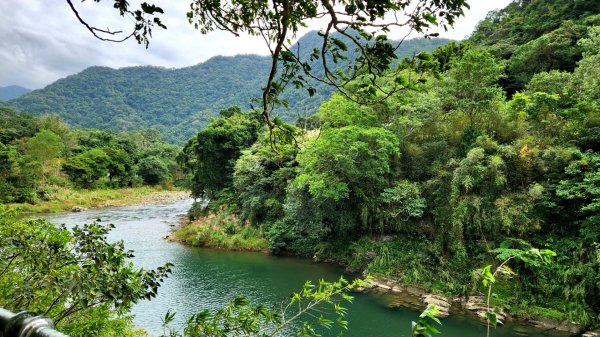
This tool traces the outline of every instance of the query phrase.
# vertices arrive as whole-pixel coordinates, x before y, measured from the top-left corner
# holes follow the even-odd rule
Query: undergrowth
[[[268,243],[260,229],[241,222],[237,216],[229,209],[222,207],[218,212],[200,216],[195,220],[185,225],[176,231],[175,236],[176,239],[190,245],[200,247],[208,247],[231,250],[250,251],[266,251]]]

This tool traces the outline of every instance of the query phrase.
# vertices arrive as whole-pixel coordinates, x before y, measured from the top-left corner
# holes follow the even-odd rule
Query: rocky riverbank
[[[433,294],[424,289],[412,286],[401,285],[391,280],[380,278],[374,278],[369,281],[367,287],[356,289],[359,292],[385,292],[395,294],[393,300],[389,303],[389,307],[394,308],[416,308],[423,309],[429,305],[434,305],[440,312],[439,317],[443,318],[453,314],[468,314],[477,317],[481,322],[486,323],[486,318],[487,306],[484,296],[471,296],[467,298],[458,297],[454,298],[449,298],[439,294]],[[581,326],[571,322],[560,322],[542,319],[523,319],[511,316],[510,314],[499,308],[490,308],[495,311],[499,322],[505,322],[513,320],[528,324],[544,330],[555,330],[567,332],[574,334],[583,332]],[[599,331],[591,331],[583,334],[581,336],[592,337],[600,337]]]
[[[267,243],[263,235],[258,232],[239,234],[253,229],[239,220],[235,214],[223,211],[224,208],[217,212],[202,216],[194,221],[182,221],[181,227],[177,228],[174,234],[168,235],[164,239],[182,242],[188,245],[217,248],[228,250],[238,250],[267,252]],[[486,313],[488,309],[484,296],[477,296],[449,298],[439,294],[432,293],[422,288],[400,284],[392,280],[381,278],[375,278],[370,281],[370,285],[356,290],[360,292],[388,292],[396,295],[389,305],[393,308],[416,308],[423,309],[428,305],[434,305],[440,312],[441,318],[457,313],[475,316],[483,323],[487,322]],[[497,320],[501,323],[514,320],[542,329],[564,331],[571,333],[581,333],[581,326],[570,322],[561,322],[543,319],[525,319],[518,317],[514,317],[500,308],[491,308],[496,314]],[[336,263],[340,262],[329,258],[320,258],[316,256],[312,258],[315,262]],[[346,270],[351,273],[360,273],[360,270]],[[229,224],[226,232],[222,224]],[[591,335],[591,337],[600,337]]]

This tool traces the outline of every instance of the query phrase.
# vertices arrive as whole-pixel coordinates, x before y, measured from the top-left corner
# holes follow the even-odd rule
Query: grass
[[[267,250],[268,243],[261,230],[250,225],[242,223],[237,216],[225,208],[221,208],[218,212],[209,214],[187,224],[176,231],[175,235],[175,239],[190,245],[200,247],[209,247],[229,250],[248,251],[259,251],[263,252]]]
[[[162,200],[169,200],[184,196],[187,192],[168,190],[158,187],[141,186],[143,187],[112,189],[102,189],[86,190],[74,189],[63,187],[49,187],[49,200],[43,201],[38,201],[34,204],[21,203],[17,204],[8,204],[10,208],[18,209],[24,213],[53,213],[71,210],[75,206],[87,208],[114,206],[121,206],[145,203],[159,202]]]

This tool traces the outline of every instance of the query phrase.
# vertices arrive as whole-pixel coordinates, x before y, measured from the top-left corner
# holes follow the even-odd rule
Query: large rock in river
[[[428,294],[423,297],[423,302],[428,305],[433,305],[438,309],[440,313],[438,317],[444,318],[449,316],[451,301],[443,296],[434,294]]]

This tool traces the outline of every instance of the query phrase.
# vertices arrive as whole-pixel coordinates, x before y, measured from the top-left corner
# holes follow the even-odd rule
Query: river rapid
[[[192,200],[182,200],[174,203],[164,204],[105,208],[89,210],[79,213],[66,213],[46,216],[53,223],[70,225],[89,223],[97,219],[105,223],[113,223],[116,227],[110,234],[109,240],[123,240],[127,249],[135,251],[134,263],[139,267],[154,268],[168,262],[174,263],[173,273],[159,289],[158,296],[150,301],[143,301],[133,308],[135,326],[143,327],[154,336],[163,333],[161,319],[169,309],[176,312],[176,326],[183,324],[184,318],[205,308],[214,309],[223,305],[235,295],[248,297],[252,302],[276,306],[287,298],[292,291],[300,289],[306,280],[316,281],[320,279],[337,280],[344,271],[336,266],[293,257],[279,257],[256,253],[230,252],[190,247],[163,239],[179,222],[181,217],[191,205]],[[416,309],[390,309],[389,304],[395,301],[394,295],[382,293],[355,294],[355,302],[347,305],[349,328],[343,335],[350,337],[410,337],[411,321],[416,320],[420,311]],[[442,337],[485,337],[485,326],[470,316],[462,315],[452,315],[441,322]],[[543,331],[527,326],[509,323],[492,331],[492,336],[505,337],[514,336],[549,337],[562,337],[568,335],[552,331]],[[323,336],[337,336],[337,331],[323,332]],[[293,336],[293,332],[288,332],[288,336]]]

